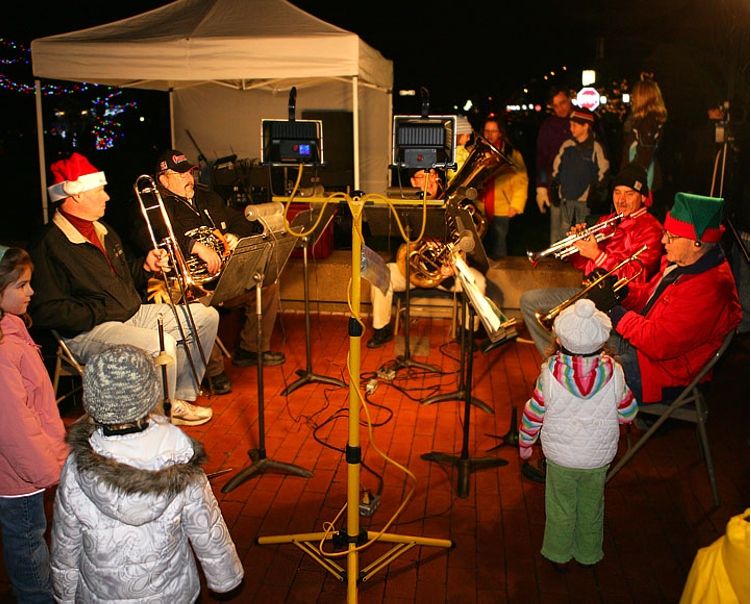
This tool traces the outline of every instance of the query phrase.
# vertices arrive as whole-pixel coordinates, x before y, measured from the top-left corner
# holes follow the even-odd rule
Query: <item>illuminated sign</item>
[[[585,87],[578,91],[576,98],[576,105],[594,112],[600,104],[600,94],[594,87]]]

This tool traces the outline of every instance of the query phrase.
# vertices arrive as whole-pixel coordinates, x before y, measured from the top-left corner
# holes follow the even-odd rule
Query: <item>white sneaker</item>
[[[174,425],[184,425],[195,426],[203,424],[209,421],[213,415],[213,409],[196,405],[179,399],[174,399],[171,405],[171,423]]]

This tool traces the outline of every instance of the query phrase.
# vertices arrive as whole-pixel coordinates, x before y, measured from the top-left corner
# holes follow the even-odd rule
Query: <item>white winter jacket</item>
[[[51,547],[52,574],[55,597],[60,602],[162,602],[172,604],[193,603],[200,594],[199,578],[192,550],[200,561],[209,588],[217,592],[226,592],[237,586],[243,578],[244,571],[208,480],[200,465],[205,457],[201,445],[160,416],[152,416],[149,427],[141,433],[106,437],[91,422],[73,425],[69,436],[72,452],[65,464],[55,500]]]

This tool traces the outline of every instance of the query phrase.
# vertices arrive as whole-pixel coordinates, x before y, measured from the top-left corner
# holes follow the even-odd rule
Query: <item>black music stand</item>
[[[329,203],[322,209],[324,213],[314,231],[301,238],[301,246],[303,250],[303,272],[305,323],[306,361],[306,368],[295,370],[299,378],[283,390],[281,394],[286,396],[298,388],[310,383],[318,382],[346,388],[345,382],[336,378],[313,373],[312,365],[310,319],[309,277],[308,268],[308,247],[314,246],[335,215],[337,208],[337,204]],[[291,228],[301,228],[304,233],[310,229],[320,215],[320,211],[316,213],[312,208],[298,214],[292,219]]]
[[[471,238],[472,249],[468,252],[482,272],[487,272],[489,262],[481,240],[468,210],[456,204],[447,203],[447,214],[456,226],[456,231],[462,236]],[[434,403],[449,401],[461,401],[465,399],[468,393],[465,381],[465,369],[469,349],[468,344],[472,337],[468,332],[472,331],[473,323],[468,323],[471,327],[467,330],[464,310],[466,305],[462,303],[462,310],[460,318],[460,353],[459,382],[456,390],[448,393],[432,395],[422,400],[421,404],[428,405]],[[493,414],[493,409],[470,392],[471,403],[477,406],[488,413]]]
[[[278,278],[287,262],[292,251],[297,242],[297,238],[284,232],[274,234],[266,239],[272,249],[265,267],[265,273],[257,271],[253,275],[256,293],[257,331],[257,341],[258,409],[259,441],[257,448],[248,450],[248,454],[252,461],[250,466],[242,470],[227,482],[222,488],[222,493],[227,493],[254,476],[267,472],[273,472],[298,476],[306,478],[312,476],[312,472],[295,465],[276,461],[267,458],[265,446],[265,430],[263,374],[262,335],[262,301],[261,290],[263,286],[274,283]]]
[[[206,301],[210,306],[221,306],[228,300],[246,293],[255,287],[253,276],[257,273],[263,273],[264,268],[268,262],[271,251],[271,244],[263,234],[259,234],[241,238],[238,242],[221,274],[219,279]]]
[[[469,443],[470,413],[472,402],[471,392],[473,365],[474,339],[469,337],[469,352],[466,365],[466,370],[464,400],[463,436],[461,453],[456,455],[440,452],[431,452],[421,455],[421,459],[432,462],[443,463],[448,462],[456,466],[458,470],[457,483],[457,496],[463,498],[469,497],[469,476],[473,472],[494,467],[500,467],[508,464],[507,460],[493,457],[473,458],[469,457]],[[474,312],[472,306],[467,303],[467,297],[463,293],[463,315],[468,316],[471,324],[474,320]]]
[[[420,404],[427,405],[448,401],[464,401],[468,393],[465,381],[465,369],[469,352],[469,341],[472,337],[465,328],[464,312],[465,304],[462,302],[462,309],[460,313],[460,352],[459,381],[456,390],[448,393],[432,395],[422,400]],[[488,413],[493,414],[494,410],[480,399],[470,394],[471,403]]]

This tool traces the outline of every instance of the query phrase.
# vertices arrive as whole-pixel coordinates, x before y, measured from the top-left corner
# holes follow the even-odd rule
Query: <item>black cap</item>
[[[627,186],[644,196],[649,195],[649,190],[647,173],[644,168],[633,162],[623,168],[616,176],[613,183],[613,187],[620,186]]]
[[[155,171],[157,175],[161,174],[169,170],[181,173],[184,173],[194,168],[194,164],[191,163],[181,151],[175,149],[171,149],[163,152],[158,158]]]

